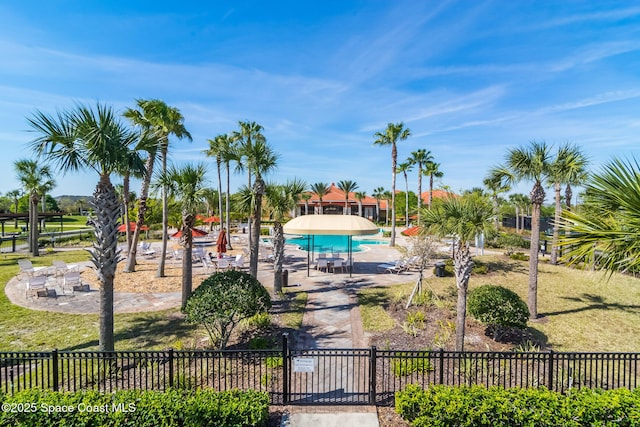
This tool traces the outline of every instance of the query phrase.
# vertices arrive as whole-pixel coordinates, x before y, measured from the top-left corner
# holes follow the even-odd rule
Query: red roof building
[[[345,214],[345,193],[341,190],[333,183],[330,184],[328,193],[322,197],[322,209],[320,206],[320,200],[317,194],[307,192],[311,197],[307,200],[301,199],[298,203],[296,216],[308,214],[320,214],[321,210],[323,214]],[[378,200],[368,195],[362,201],[361,216],[369,219],[373,221],[378,220],[384,220],[386,217],[387,201],[382,199]],[[360,211],[360,203],[356,198],[354,192],[350,192],[347,199],[346,206],[347,212],[352,215],[359,215]],[[380,207],[380,215],[376,214],[378,203]]]

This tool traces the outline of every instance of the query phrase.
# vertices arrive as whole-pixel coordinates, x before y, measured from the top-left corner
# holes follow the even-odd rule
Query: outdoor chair
[[[33,275],[28,277],[28,281],[25,285],[25,298],[27,298],[30,293],[35,296],[39,297],[40,295],[39,291],[44,291],[46,296],[47,291],[46,282],[47,278],[41,275],[37,276]]]
[[[235,259],[234,264],[233,264],[236,270],[241,270],[245,268],[244,264],[245,262],[243,255],[239,254],[238,254]]]
[[[19,259],[18,262],[20,269],[19,275],[23,278],[25,276],[29,277],[37,275],[45,275],[48,271],[48,267],[34,267],[31,261],[27,259]]]
[[[230,269],[231,267],[231,265],[228,259],[224,258],[219,258],[217,262],[218,271],[226,271]]]
[[[63,279],[62,289],[69,289],[73,292],[77,289],[82,289],[83,285],[81,279],[79,271],[71,271],[64,274]]]
[[[342,260],[335,260],[331,268],[334,274],[337,271],[335,270],[340,269],[341,272],[344,272],[344,270],[346,267],[346,265],[344,265]]]
[[[325,259],[320,258],[317,261],[316,269],[320,271],[323,269],[326,271],[328,271],[328,261]]]
[[[79,266],[76,264],[66,264],[66,262],[61,260],[55,260],[51,262],[55,271],[55,276],[64,276],[67,272],[74,271],[79,271]]]
[[[352,258],[350,257],[348,257],[345,262],[344,265],[344,269],[345,267],[348,271],[352,271],[354,263]]]
[[[145,256],[154,256],[156,252],[153,250],[152,245],[150,242],[142,242],[141,245],[142,254]]]
[[[217,267],[217,264],[209,259],[207,256],[203,256],[201,259],[205,274],[214,271],[216,271]]]
[[[406,268],[402,260],[399,260],[392,264],[391,263],[379,264],[377,267],[379,271],[381,271],[391,273],[395,273],[399,274],[401,272],[406,270]]]

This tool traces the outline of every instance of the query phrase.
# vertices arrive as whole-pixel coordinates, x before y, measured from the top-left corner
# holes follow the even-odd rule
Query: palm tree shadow
[[[599,295],[585,293],[578,297],[562,297],[562,299],[584,304],[582,306],[570,309],[552,312],[541,313],[541,317],[545,317],[550,316],[566,314],[581,312],[589,310],[616,310],[640,314],[640,305],[629,305],[618,303],[607,303],[605,297]]]

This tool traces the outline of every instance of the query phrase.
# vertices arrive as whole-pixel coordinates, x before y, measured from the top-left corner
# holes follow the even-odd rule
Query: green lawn
[[[538,310],[542,318],[535,322],[529,322],[529,326],[545,336],[548,343],[556,351],[640,351],[640,280],[629,276],[616,274],[608,281],[601,272],[591,272],[573,269],[562,266],[553,266],[542,262],[539,267],[538,292]],[[489,266],[490,273],[486,275],[472,275],[469,285],[471,289],[484,284],[500,285],[515,290],[526,303],[528,282],[528,261],[513,261],[503,256],[496,255],[477,258]],[[408,296],[414,284],[408,283],[385,289],[366,290],[360,294],[361,310],[365,330],[377,331],[389,325],[386,313],[381,312],[382,301],[397,299],[399,294]],[[449,295],[455,291],[455,279],[451,277],[428,279],[427,284],[438,295]]]
[[[4,292],[4,287],[10,278],[18,273],[17,259],[26,255],[3,254],[0,260],[0,281],[3,291],[0,296],[0,351],[45,350],[57,348],[61,350],[98,350],[98,331],[99,319],[98,315],[77,315],[30,310],[11,304]],[[163,349],[171,347],[191,347],[202,334],[198,327],[187,324],[176,315],[176,309],[157,312],[145,313],[120,314],[115,316],[116,350],[141,349]],[[31,259],[34,265],[51,265],[53,259],[62,259],[69,263],[88,260],[88,252],[79,250],[54,253]]]

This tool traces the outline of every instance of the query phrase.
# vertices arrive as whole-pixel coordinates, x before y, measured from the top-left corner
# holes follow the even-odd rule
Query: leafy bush
[[[432,367],[429,359],[418,352],[403,352],[398,355],[400,356],[392,358],[392,372],[397,377],[406,376],[416,372],[421,373],[431,371],[435,368]]]
[[[172,427],[183,426],[265,426],[268,419],[269,397],[267,393],[254,391],[233,391],[219,392],[201,390],[191,391],[170,389],[162,392],[158,391],[123,390],[112,393],[102,393],[94,391],[74,392],[56,392],[31,389],[18,392],[12,396],[0,396],[5,409],[0,415],[0,425],[21,427],[34,426],[51,427],[66,426]],[[68,408],[66,412],[61,408]]]
[[[530,241],[525,239],[521,235],[513,233],[508,233],[502,232],[490,239],[487,239],[487,246],[495,248],[502,248],[510,250],[517,248],[530,249]]]
[[[488,266],[485,264],[477,260],[474,260],[472,270],[472,274],[483,275],[484,275],[488,274],[489,270]]]
[[[543,387],[537,388],[520,388],[506,389],[498,387],[485,388],[481,386],[457,387],[434,385],[425,390],[416,385],[411,385],[396,394],[396,411],[414,426],[451,426],[455,425],[476,426],[588,426],[637,426],[640,418],[640,388],[633,391],[625,389],[606,390],[573,389],[565,394],[550,391]]]
[[[469,312],[472,316],[486,325],[492,330],[494,339],[498,340],[502,332],[507,328],[512,327],[524,329],[529,317],[529,311],[525,302],[514,292],[504,287],[491,285],[484,285],[470,291],[468,298],[468,308]]]
[[[247,273],[232,270],[215,274],[204,280],[188,299],[183,311],[186,315],[186,320],[191,323],[199,323],[203,325],[209,334],[212,342],[217,349],[224,349],[234,328],[243,320],[250,318],[261,312],[266,312],[271,306],[271,300],[267,291],[260,282]]]
[[[509,254],[510,259],[520,261],[527,261],[529,258],[530,257],[522,252],[517,252]]]

